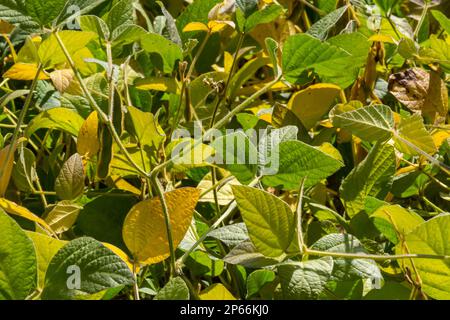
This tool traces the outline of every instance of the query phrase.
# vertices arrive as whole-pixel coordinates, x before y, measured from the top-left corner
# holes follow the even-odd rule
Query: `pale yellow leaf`
[[[50,77],[55,87],[60,93],[64,93],[66,90],[70,85],[74,77],[74,73],[73,73],[72,69],[62,69],[60,70],[56,70],[50,73]]]
[[[199,296],[201,300],[236,300],[236,299],[228,290],[223,284],[219,283],[215,283],[200,293]]]
[[[140,79],[135,82],[135,85],[137,89],[142,90],[151,90],[174,93],[177,93],[177,90],[178,86],[176,81],[174,78],[154,77],[147,77],[149,78]]]

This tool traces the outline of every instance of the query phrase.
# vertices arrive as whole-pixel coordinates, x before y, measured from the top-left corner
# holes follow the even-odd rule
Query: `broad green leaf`
[[[366,64],[369,51],[372,43],[367,36],[360,32],[353,32],[351,33],[345,33],[337,35],[331,38],[327,39],[327,43],[329,43],[351,54],[352,56],[352,66],[357,67],[362,67]]]
[[[81,206],[75,203],[71,203],[69,200],[64,200],[57,203],[50,211],[46,217],[45,220],[54,232],[58,234],[62,233],[70,229],[76,221],[81,208]]]
[[[140,202],[132,207],[125,219],[123,227],[123,239],[129,250],[137,261],[142,264],[153,264],[162,261],[167,258],[170,254],[165,221],[161,202],[159,198],[154,198]],[[184,237],[191,222],[194,210],[200,194],[199,190],[192,188],[182,188],[165,193],[164,197],[168,208],[172,230],[172,236],[175,249]]]
[[[127,250],[122,238],[122,230],[124,221],[127,214],[133,205],[137,203],[137,199],[131,195],[123,193],[117,196],[106,194],[96,198],[84,205],[77,219],[77,227],[81,230],[83,235],[92,237],[100,241],[112,244],[124,250]],[[116,189],[115,193],[118,193]]]
[[[166,285],[158,292],[154,299],[159,300],[189,300],[190,294],[189,289],[184,280],[180,277],[175,277],[170,279]]]
[[[257,250],[251,241],[245,241],[239,244],[235,247],[223,258],[224,262],[235,265],[240,265],[245,267],[254,269],[273,265],[278,264],[280,261],[276,259],[267,257],[257,251]]]
[[[342,88],[345,88],[352,84],[357,75],[357,68],[355,70],[353,58],[349,53],[335,46],[306,34],[300,34],[289,37],[284,44],[282,59],[283,72],[287,81],[295,83],[302,77],[304,72],[308,70],[314,70],[321,78],[325,82],[329,82],[338,85]]]
[[[333,28],[345,13],[349,6],[345,5],[335,10],[319,20],[315,24],[311,26],[306,33],[319,39],[324,40],[327,36],[330,29]]]
[[[26,231],[26,233],[33,242],[34,246],[36,250],[37,259],[38,275],[38,288],[41,289],[44,287],[45,277],[46,272],[49,265],[53,257],[68,241],[65,241],[53,238],[36,232]]]
[[[373,105],[342,113],[338,113],[336,107],[331,111],[330,116],[334,126],[351,131],[355,135],[364,140],[369,141],[384,141],[388,139],[392,136],[394,125],[393,113],[389,107],[384,105]]]
[[[42,64],[46,67],[52,67],[59,64],[63,63],[67,61],[63,51],[58,42],[55,35],[51,34],[48,38],[43,41],[39,47],[38,54]],[[59,31],[58,34],[60,36],[61,40],[68,51],[69,55],[72,56],[81,49],[85,48],[88,43],[96,37],[96,34],[92,32],[77,31],[71,30],[66,30],[62,31]]]
[[[63,200],[73,200],[79,197],[83,193],[84,187],[84,181],[85,179],[83,163],[81,157],[78,153],[75,153],[64,163],[56,179],[55,184],[55,190],[58,197]]]
[[[294,221],[294,214],[286,203],[275,196],[263,190],[245,186],[232,186],[235,195],[237,204],[248,230],[250,238],[258,251],[268,257],[278,257],[284,254],[291,242],[294,235],[295,224]]]
[[[149,148],[154,150],[158,150],[161,144],[165,140],[165,135],[157,122],[157,120],[154,115],[148,112],[144,112],[132,106],[128,106],[128,112],[129,118],[126,120],[130,122],[128,126],[128,130],[136,137],[138,141],[140,146],[145,149]],[[146,150],[149,154],[148,150]]]
[[[198,250],[191,253],[187,259],[185,264],[187,268],[189,268],[194,276],[201,276],[216,277],[221,275],[224,269],[224,261],[220,259],[211,256],[207,253]]]
[[[246,285],[247,291],[246,298],[249,299],[261,292],[262,289],[268,284],[269,284],[275,280],[275,274],[273,271],[269,270],[264,270],[260,269],[262,270],[256,270],[249,275],[247,279]]]
[[[377,143],[369,153],[365,160],[357,165],[343,181],[340,188],[340,196],[344,203],[347,213],[351,218],[364,209],[367,196],[372,196],[382,199],[386,196],[393,182],[393,178],[396,168],[396,160],[394,147],[387,143]]]
[[[200,293],[199,296],[201,300],[236,300],[236,299],[228,290],[223,284],[219,283],[215,283],[210,286]]]
[[[330,278],[333,270],[333,259],[330,257],[326,257],[321,259],[305,261],[306,262],[288,262],[281,264],[277,267],[282,289],[283,298],[288,300],[317,299],[322,291],[324,290],[326,284]]]
[[[354,259],[334,258],[334,264],[332,278],[339,281],[357,279],[357,278],[382,279],[380,271],[375,261],[368,259]],[[350,234],[329,234],[320,239],[311,246],[311,249],[322,251],[349,253],[365,254],[366,252],[360,241]]]
[[[298,127],[290,125],[278,129],[268,128],[265,130],[263,135],[259,137],[258,150],[258,163],[260,175],[268,175],[276,173],[276,168],[275,170],[270,166],[274,165],[273,161],[278,161],[273,157],[277,155],[277,150],[279,150],[279,146],[281,142],[292,140],[296,140],[298,133]]]
[[[110,31],[108,26],[105,21],[98,17],[94,15],[84,15],[79,18],[79,20],[80,26],[82,31],[93,32],[97,33],[101,39],[109,39],[110,35]]]
[[[82,237],[71,241],[59,250],[50,262],[46,273],[44,289],[42,293],[42,299],[49,300],[81,299],[87,296],[98,293],[104,290],[125,285],[131,285],[134,280],[132,273],[125,262],[112,251],[96,240],[88,237]]]
[[[335,105],[336,99],[339,98],[341,91],[340,87],[330,84],[324,84],[315,84],[292,95],[288,103],[288,107],[298,118],[308,130],[314,127],[323,117],[323,116],[329,112],[331,107]]]
[[[20,26],[20,28],[29,31],[34,31],[39,28],[39,24],[28,14],[25,1],[19,0],[8,0],[10,1],[5,1],[0,4],[0,18],[14,25]],[[33,3],[37,3],[40,1],[36,0]]]
[[[278,5],[269,5],[262,9],[263,10],[258,10],[246,18],[244,26],[244,31],[247,32],[251,31],[255,27],[260,24],[270,23],[281,15],[283,11],[282,7]]]
[[[256,147],[252,142],[247,135],[241,132],[237,132],[222,136],[216,137],[211,145],[215,149],[215,153],[210,163],[224,168],[232,173],[241,184],[249,184],[255,177],[257,170],[258,156]]]
[[[447,259],[413,259],[415,269],[418,271],[422,284],[422,290],[433,299],[446,300],[450,299],[450,262],[448,258],[450,255],[450,248],[448,244],[450,243],[450,215],[444,214],[429,220],[422,224],[406,235],[404,245],[401,243],[397,246],[396,251],[405,254],[426,254],[447,256]],[[404,270],[407,266],[409,270],[414,270],[409,259],[405,259],[400,262]],[[413,272],[411,277],[416,278]]]
[[[413,114],[412,116],[405,118],[401,119],[396,133],[394,136],[395,145],[398,150],[405,153],[412,155],[421,155],[425,153],[433,155],[437,152],[436,146],[430,133],[426,129],[424,125],[422,117],[418,114]],[[421,151],[417,150],[420,149]]]
[[[424,222],[423,218],[417,214],[398,205],[383,205],[370,215],[370,217],[377,229],[386,236],[386,238],[395,244],[399,243],[402,238]]]
[[[410,298],[412,289],[407,286],[407,284],[393,281],[387,281],[381,289],[376,289],[372,290],[364,296],[363,300],[407,300]]]
[[[36,171],[35,166],[36,158],[34,154],[30,149],[24,147],[19,149],[19,154],[16,160],[12,173],[12,178],[17,188],[22,191],[28,192],[32,192],[34,187],[33,183],[35,180],[36,175]]]
[[[159,55],[154,60],[158,68],[165,73],[171,73],[173,70],[177,61],[182,59],[182,52],[181,48],[174,43],[157,34],[150,33],[141,37],[141,45],[144,51],[149,53]]]
[[[29,137],[36,131],[43,128],[50,129],[56,129],[67,132],[74,136],[77,136],[80,129],[84,121],[84,120],[81,116],[69,109],[63,108],[55,108],[45,111],[34,117],[28,125],[25,131],[26,136]]]
[[[317,148],[311,146],[299,141],[285,141],[280,144],[276,154],[272,155],[273,161],[278,160],[279,162],[277,173],[273,175],[264,176],[262,180],[265,185],[282,188],[284,190],[298,190],[302,178],[307,177],[305,187],[312,186],[331,175],[344,165],[342,161],[338,160]]]
[[[443,13],[437,10],[431,10],[431,12],[433,16],[439,23],[444,30],[450,35],[450,19],[446,17]]]
[[[241,10],[244,15],[245,18],[247,18],[258,10],[258,0],[237,0],[235,1],[237,8],[239,8]]]
[[[37,282],[37,263],[35,249],[32,242],[16,222],[0,209],[0,300],[24,300],[36,288]]]
[[[57,18],[65,6],[66,0],[41,1],[34,0],[25,1],[25,6],[28,14],[32,17],[34,21],[38,22],[40,26],[45,26],[49,24],[53,19]]]
[[[211,237],[221,241],[229,246],[235,246],[244,241],[250,240],[247,229],[244,223],[236,223],[219,228],[212,231],[208,233],[208,237]]]
[[[133,2],[128,0],[121,0],[117,1],[108,13],[104,18],[108,26],[110,31],[112,32],[120,26],[128,24],[132,24],[134,19],[134,13]]]
[[[202,143],[198,144],[195,139],[187,138],[182,138],[173,140],[167,145],[166,149],[166,153],[170,155],[170,156],[173,161],[171,169],[176,172],[184,172],[188,169],[209,166],[213,162],[215,150],[212,146]]]
[[[327,13],[329,13],[335,10],[339,1],[337,0],[319,0],[315,1],[318,6],[316,7]]]

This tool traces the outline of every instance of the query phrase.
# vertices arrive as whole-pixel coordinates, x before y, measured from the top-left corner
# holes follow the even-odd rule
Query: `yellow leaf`
[[[66,90],[70,85],[74,77],[74,73],[73,73],[72,69],[62,69],[60,70],[56,70],[50,73],[50,77],[55,87],[60,93],[64,93]]]
[[[236,300],[236,299],[228,290],[223,284],[219,283],[215,283],[200,293],[199,296],[201,300]]]
[[[79,131],[77,142],[77,150],[79,154],[87,158],[90,158],[98,153],[100,147],[99,143],[98,134],[98,116],[96,111],[93,111],[83,123]]]
[[[54,234],[54,233],[50,226],[42,219],[34,214],[26,208],[19,205],[13,202],[3,198],[0,198],[0,208],[1,208],[8,213],[14,215],[16,215],[34,222],[38,223],[52,234]]]
[[[0,196],[4,196],[10,180],[12,172],[14,160],[14,156],[13,156],[16,149],[16,148],[10,151],[11,145],[9,145],[0,150]]]
[[[33,80],[35,77],[38,70],[38,66],[35,64],[23,63],[19,62],[15,64],[10,68],[10,69],[3,74],[3,78],[9,78],[15,80]],[[45,73],[41,71],[38,78],[40,80],[45,80],[50,78],[45,74]]]
[[[108,177],[108,178],[106,182],[109,186],[113,186],[118,189],[128,191],[132,193],[137,195],[141,195],[141,191],[137,188],[132,185],[124,179],[122,177],[115,175]]]
[[[76,221],[78,217],[79,213],[82,208],[81,206],[68,200],[64,200],[57,203],[51,210],[46,217],[45,220],[54,232],[58,234],[62,233],[70,229]]]
[[[331,84],[316,84],[294,94],[288,102],[288,107],[304,125],[306,129],[310,129],[315,126],[330,109],[331,107],[335,105],[335,101],[339,96],[342,90],[338,86]]]
[[[450,136],[450,128],[446,128],[448,129],[437,129],[434,133],[433,131],[432,136],[435,146],[436,146],[438,150],[446,139],[447,140]]]
[[[9,34],[15,27],[16,26],[12,25],[6,21],[2,20],[0,20],[0,34]]]
[[[390,43],[395,44],[395,42],[392,36],[380,34],[377,34],[372,36],[367,40],[373,42],[377,42]]]
[[[143,79],[137,80],[135,84],[137,89],[142,90],[151,90],[174,93],[177,93],[177,88],[178,86],[176,80],[173,78],[153,77],[149,77]]]
[[[208,26],[200,22],[190,22],[183,28],[183,32],[201,31],[205,31],[207,32],[209,31]]]
[[[123,238],[125,243],[135,259],[140,263],[145,265],[157,263],[165,259],[170,256],[170,252],[166,230],[166,226],[161,203],[159,197],[140,202],[132,208],[125,219],[123,229]],[[183,238],[187,231],[190,225],[195,207],[200,195],[200,190],[193,188],[181,188],[164,194],[169,213],[174,247],[176,248]]]
[[[112,251],[118,256],[126,263],[130,270],[131,271],[133,271],[133,263],[125,252],[119,248],[109,243],[103,242],[102,244],[106,247]],[[135,272],[138,273],[139,271],[139,266],[136,266],[136,268]]]
[[[48,267],[53,257],[68,241],[65,241],[50,237],[36,232],[26,231],[26,233],[33,242],[36,249],[37,262],[38,270],[38,288],[42,289],[44,287],[45,279],[45,275]]]
[[[235,27],[234,23],[231,21],[209,21],[207,26],[211,33],[213,33],[218,32],[222,30],[227,26],[229,26],[233,28]]]

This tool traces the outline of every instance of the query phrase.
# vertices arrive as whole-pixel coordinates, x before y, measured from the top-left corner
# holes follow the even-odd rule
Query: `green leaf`
[[[80,129],[84,121],[84,120],[81,116],[69,109],[63,108],[54,108],[47,111],[45,111],[34,117],[32,121],[28,125],[25,131],[25,135],[29,137],[36,131],[43,128],[50,129],[57,129],[68,133],[74,136],[77,136]]]
[[[450,215],[444,214],[433,218],[422,224],[405,236],[404,246],[400,243],[396,248],[399,253],[418,254],[445,255],[448,259],[414,259],[413,263],[415,268],[418,272],[422,283],[422,290],[428,295],[434,299],[439,299],[446,300],[450,299],[450,283],[449,279],[450,273],[450,261],[447,256],[450,256]],[[414,270],[409,259],[405,259],[400,262],[404,270],[407,266],[410,270]],[[417,277],[413,274],[413,278]]]
[[[314,70],[321,78],[325,82],[329,82],[338,85],[342,88],[346,88],[353,83],[357,76],[357,70],[354,65],[354,58],[347,52],[337,47],[326,42],[322,42],[318,39],[306,34],[298,34],[288,38],[284,44],[282,59],[283,72],[287,81],[294,83],[303,78],[303,73],[308,70]]]
[[[423,218],[417,214],[398,205],[383,205],[370,215],[370,216],[376,228],[389,239],[392,243],[397,244],[399,241],[399,236],[402,237],[409,233],[424,222]]]
[[[279,165],[277,173],[273,175],[264,176],[262,180],[265,185],[273,187],[280,187],[284,190],[298,190],[302,178],[307,177],[305,184],[306,188],[312,186],[331,175],[344,165],[342,161],[338,160],[317,148],[308,145],[300,141],[284,141],[279,146],[279,150],[272,157],[273,161],[279,159]]]
[[[316,0],[315,2],[317,3],[317,7],[327,13],[329,13],[335,10],[337,6],[338,2],[338,0]]]
[[[175,277],[170,279],[168,283],[158,292],[154,299],[159,300],[189,300],[190,295],[189,293],[189,289],[186,284],[184,280],[180,277]]]
[[[141,37],[141,45],[143,50],[148,53],[158,55],[153,60],[157,68],[158,68],[165,73],[171,73],[174,69],[176,62],[183,59],[182,52],[180,47],[174,43],[157,34],[149,33]]]
[[[57,195],[60,199],[67,200],[72,200],[77,198],[83,193],[84,187],[84,182],[85,178],[83,164],[81,157],[78,153],[75,153],[64,163],[56,179],[55,184],[55,190]]]
[[[398,150],[402,152],[406,153],[410,155],[422,155],[423,153],[432,154],[436,153],[437,149],[430,133],[426,129],[424,125],[422,117],[418,114],[413,114],[412,116],[405,118],[401,119],[396,133],[394,136],[395,145]]]
[[[286,203],[275,196],[265,191],[251,187],[234,185],[232,188],[236,198],[236,201],[248,230],[250,238],[258,251],[268,257],[278,257],[284,254],[292,241],[295,227],[294,214]]]
[[[450,19],[446,17],[443,13],[437,10],[431,10],[431,12],[433,16],[439,23],[444,30],[450,35]]]
[[[249,268],[255,268],[253,269],[274,265],[280,262],[279,260],[272,258],[267,257],[257,251],[257,250],[251,241],[244,241],[235,247],[223,258],[224,262],[235,265],[240,265]]]
[[[351,218],[364,209],[367,196],[371,196],[384,199],[388,192],[393,182],[393,177],[396,170],[396,162],[395,151],[393,147],[387,143],[377,143],[369,153],[365,160],[357,165],[343,181],[340,188],[340,196],[344,203],[347,213]]]
[[[272,22],[274,20],[280,16],[283,11],[282,7],[278,5],[271,5],[264,8],[253,13],[249,16],[247,18],[244,25],[244,31],[249,32],[258,25]]]
[[[377,265],[373,260],[367,259],[354,259],[334,258],[334,264],[332,278],[339,281],[347,280],[351,280],[359,278],[382,279],[380,271]],[[365,254],[366,252],[359,240],[350,234],[340,234],[337,233],[333,234],[328,234],[320,239],[311,246],[311,249],[322,251],[348,253]]]
[[[130,285],[134,282],[134,278],[126,263],[118,256],[95,239],[87,237],[83,237],[71,241],[58,251],[50,263],[47,270],[45,281],[45,285],[42,295],[43,299],[59,300],[64,299],[79,299],[89,295],[97,293],[110,288],[114,288],[125,285]]]
[[[317,299],[324,289],[326,284],[330,278],[333,268],[333,260],[330,256],[325,258],[303,262],[287,262],[277,267],[284,299],[291,300]]]
[[[34,246],[36,249],[38,272],[38,288],[41,289],[44,287],[45,277],[46,272],[49,265],[53,256],[68,242],[62,240],[56,239],[36,232],[26,231],[26,233],[33,242]]]
[[[211,237],[221,241],[229,246],[235,246],[244,241],[247,241],[249,238],[247,229],[244,223],[236,223],[219,228],[212,231],[208,233],[208,237]]]
[[[245,18],[247,18],[258,10],[258,0],[237,0],[235,1],[237,8],[239,8],[243,13]]]
[[[41,43],[38,50],[38,54],[41,62],[45,67],[52,67],[59,64],[66,62],[66,57],[56,38],[54,34],[52,34]],[[81,31],[69,30],[58,31],[59,38],[60,37],[70,56],[72,56],[81,49],[85,48],[87,44],[97,36],[94,32]]]
[[[338,110],[336,106],[329,114],[334,126],[351,131],[355,135],[364,140],[372,142],[373,141],[383,141],[387,140],[392,136],[394,125],[393,113],[389,107],[384,105],[373,105],[341,113],[335,112]]]
[[[327,37],[329,30],[334,27],[348,9],[348,5],[345,5],[335,10],[319,20],[315,24],[311,26],[306,33],[318,39],[323,40]]]
[[[192,274],[196,276],[200,276],[217,277],[223,272],[224,268],[224,264],[223,260],[215,258],[204,252],[200,251],[193,251],[189,256],[186,261],[186,266],[190,269]]]
[[[122,0],[115,3],[115,4],[104,18],[108,26],[110,31],[113,32],[120,26],[129,24],[133,24],[134,17],[134,13],[133,2],[128,0]]]
[[[19,155],[14,166],[13,167],[12,176],[14,183],[19,190],[27,192],[31,192],[34,189],[33,182],[35,179],[36,172],[35,166],[36,158],[34,154],[30,149],[26,148],[19,148]]]
[[[253,272],[248,276],[246,285],[247,291],[246,298],[249,299],[259,294],[264,287],[265,286],[275,280],[275,274],[273,271],[269,270],[257,270]]]
[[[35,249],[32,242],[18,224],[1,209],[0,210],[0,300],[24,300],[36,288],[37,282],[37,263]]]
[[[28,14],[32,17],[34,21],[38,22],[40,26],[45,26],[49,24],[53,20],[58,17],[58,16],[65,6],[66,0],[41,1],[33,0],[28,0],[24,2]]]
[[[257,170],[257,160],[258,162],[257,150],[255,146],[250,140],[247,135],[241,132],[237,132],[215,138],[211,145],[216,150],[212,162],[212,164],[222,167],[231,172],[237,179],[237,180],[243,184],[249,184],[255,177]]]
[[[90,32],[94,32],[97,33],[100,38],[105,39],[109,39],[110,35],[110,31],[108,26],[105,21],[98,17],[94,15],[84,15],[79,18],[79,22],[80,24],[81,30]]]

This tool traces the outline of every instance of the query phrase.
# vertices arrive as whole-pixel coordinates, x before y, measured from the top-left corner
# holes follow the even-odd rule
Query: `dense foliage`
[[[0,299],[450,299],[450,127],[448,123],[448,92],[450,69],[450,38],[449,1],[434,0],[79,0],[0,0],[0,295]]]

